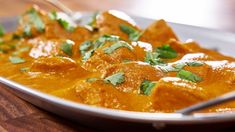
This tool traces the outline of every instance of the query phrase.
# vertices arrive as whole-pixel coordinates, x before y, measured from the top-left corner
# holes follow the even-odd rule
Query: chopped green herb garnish
[[[25,68],[20,68],[20,71],[23,72],[27,72],[31,69],[28,67],[23,67]]]
[[[88,24],[90,26],[93,28],[97,27],[96,26],[96,17],[98,16],[99,12],[95,12],[92,16],[91,19]]]
[[[130,26],[122,24],[119,25],[119,26],[122,32],[123,32],[128,35],[129,39],[129,40],[134,41],[138,41],[139,37],[143,34],[141,32],[137,30]]]
[[[17,39],[17,40],[22,38],[22,36],[14,33],[12,36],[12,39]]]
[[[84,53],[82,60],[85,61],[87,60],[93,55],[94,51],[93,49],[91,50],[90,50]]]
[[[119,40],[119,37],[118,36],[110,35],[103,35],[93,42],[89,41],[86,41],[80,45],[80,51],[82,55],[82,60],[85,61],[91,57],[96,49],[102,47],[105,43],[107,41],[114,41],[114,42]]]
[[[202,66],[203,64],[203,62],[197,61],[190,61],[185,63],[189,66]]]
[[[117,36],[111,35],[104,35],[100,37],[94,42],[94,47],[95,49],[98,48],[102,47],[105,43],[107,41],[113,41],[114,42],[119,40],[121,39]]]
[[[89,48],[92,46],[92,42],[90,41],[86,41],[82,43],[79,48],[81,52],[82,51],[86,51],[90,49]]]
[[[106,54],[110,54],[115,51],[115,50],[119,48],[124,47],[128,48],[129,50],[133,50],[133,47],[127,43],[123,41],[118,41],[120,42],[115,43],[109,47],[108,47],[104,49],[103,49]]]
[[[74,44],[74,42],[70,40],[66,40],[65,43],[64,41],[60,47],[61,50],[66,54],[70,56],[72,56],[72,48]]]
[[[18,50],[13,52],[12,55],[15,56],[16,56],[22,53],[23,52],[29,51],[30,49],[30,47],[28,45],[27,47],[23,47],[19,49]]]
[[[27,25],[25,25],[23,29],[23,33],[24,35],[22,36],[27,36],[28,37],[32,36],[31,27],[28,23]]]
[[[52,11],[48,13],[49,18],[52,20],[57,20],[57,12],[56,11]]]
[[[112,75],[105,78],[104,81],[107,83],[111,83],[111,84],[116,86],[118,84],[122,84],[120,83],[124,82],[125,78],[124,77],[124,73],[123,72],[119,72],[117,73],[116,73]]]
[[[26,61],[22,58],[18,57],[11,57],[13,56],[9,57],[9,61],[14,64],[24,63]]]
[[[99,79],[92,77],[94,78],[88,78],[87,77],[86,82],[93,82]]]
[[[170,45],[163,45],[162,47],[158,47],[156,50],[157,53],[159,53],[159,57],[161,58],[168,59],[176,58],[177,56],[177,54],[175,50],[170,47]]]
[[[5,32],[4,28],[0,23],[0,37],[2,37],[3,36]]]
[[[28,16],[29,14],[30,22],[33,23],[37,30],[37,31],[42,32],[44,32],[45,28],[45,26],[37,11],[33,8],[32,8],[27,12]]]
[[[70,32],[72,32],[76,29],[74,27],[70,25],[67,21],[60,18],[57,20],[61,26],[65,29]]]
[[[175,67],[168,65],[159,65],[158,67],[164,72],[176,72],[180,70],[180,69],[175,68]]]
[[[178,77],[182,79],[188,80],[196,83],[197,82],[201,81],[202,79],[202,78],[195,74],[189,71],[184,70],[180,70],[177,74],[177,78]]]
[[[149,63],[151,65],[155,65],[164,64],[164,62],[159,58],[159,54],[155,52],[147,51],[145,57],[145,62]]]
[[[140,89],[140,93],[146,95],[150,95],[151,91],[156,84],[157,83],[150,82],[152,81],[144,80],[141,84]]]

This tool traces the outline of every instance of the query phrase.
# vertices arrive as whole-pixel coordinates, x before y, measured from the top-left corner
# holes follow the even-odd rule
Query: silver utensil
[[[199,103],[188,107],[177,111],[176,113],[180,113],[185,115],[190,114],[195,111],[207,108],[211,106],[212,106],[223,103],[227,101],[235,100],[235,91],[233,91],[222,95],[210,100]]]
[[[68,15],[75,23],[79,23],[81,19],[82,15],[83,14],[79,12],[75,12],[73,11],[61,2],[58,0],[45,0],[46,2],[50,4],[59,9]]]

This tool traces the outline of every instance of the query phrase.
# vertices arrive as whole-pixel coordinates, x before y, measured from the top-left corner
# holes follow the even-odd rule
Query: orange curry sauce
[[[6,33],[0,37],[0,75],[9,79],[46,93],[77,102],[94,106],[133,111],[158,112],[172,112],[199,102],[204,101],[235,89],[235,59],[230,57],[225,56],[215,51],[201,48],[195,41],[181,42],[164,20],[159,20],[154,22],[145,29],[140,29],[131,18],[121,12],[112,10],[99,13],[94,16],[89,24],[85,26],[75,25],[62,18],[55,12],[44,12],[36,7],[32,7],[23,14],[19,21],[19,25],[15,32],[11,33]],[[214,107],[207,110],[209,112],[218,112],[233,111],[235,103],[230,102],[225,104]]]

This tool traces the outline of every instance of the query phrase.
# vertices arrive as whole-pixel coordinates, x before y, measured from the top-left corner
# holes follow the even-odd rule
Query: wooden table
[[[181,0],[177,1],[167,0],[127,0],[123,1],[119,0],[60,0],[73,9],[73,10],[86,11],[104,10],[111,9],[115,9],[127,12],[127,13],[155,19],[159,18],[163,18],[169,21],[193,25],[206,27],[235,32],[235,0],[189,0]],[[46,131],[95,131],[96,129],[86,127],[82,125],[78,124],[44,111],[17,97],[6,89],[4,86],[0,85],[0,131]],[[0,17],[13,16],[18,15],[24,11],[27,6],[33,3],[37,4],[41,7],[47,10],[54,8],[44,3],[40,0],[0,0]],[[235,128],[232,128],[233,129],[235,132]]]

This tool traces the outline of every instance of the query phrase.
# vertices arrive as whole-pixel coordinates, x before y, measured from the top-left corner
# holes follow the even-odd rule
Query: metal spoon
[[[69,14],[69,16],[75,23],[79,23],[81,19],[82,15],[83,14],[79,12],[75,12],[73,11],[58,0],[45,0],[45,1],[59,9],[66,13],[68,16]]]
[[[190,114],[195,111],[210,107],[211,106],[212,106],[223,103],[227,101],[235,100],[235,91],[233,91],[222,95],[210,100],[199,103],[185,108],[180,110],[176,111],[176,113],[180,113],[186,115]]]

